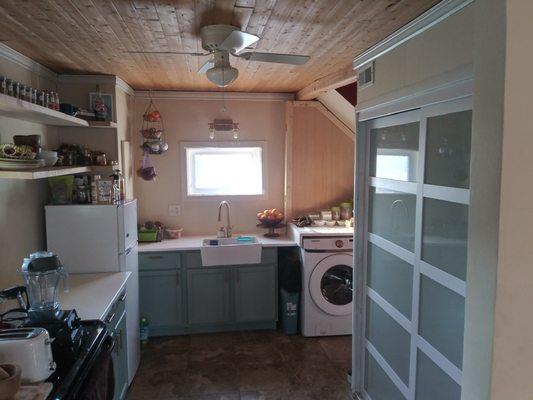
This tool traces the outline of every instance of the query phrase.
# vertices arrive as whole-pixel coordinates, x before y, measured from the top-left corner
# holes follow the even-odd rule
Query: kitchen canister
[[[333,220],[338,221],[341,219],[340,216],[341,208],[338,206],[332,206],[331,208],[332,218]]]
[[[345,202],[340,204],[340,215],[342,220],[349,220],[352,218],[353,214],[352,207],[352,203],[348,202]]]

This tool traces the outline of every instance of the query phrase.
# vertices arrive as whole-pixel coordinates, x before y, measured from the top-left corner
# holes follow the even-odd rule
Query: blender
[[[19,271],[24,280],[29,301],[28,316],[21,326],[28,327],[41,327],[46,329],[54,340],[52,347],[54,358],[58,356],[70,358],[75,356],[81,343],[83,331],[79,318],[75,310],[62,310],[58,299],[60,282],[63,282],[63,291],[68,292],[68,273],[57,255],[51,252],[36,252],[25,258]]]
[[[62,311],[59,309],[58,292],[60,282],[62,282],[64,291],[68,293],[68,275],[66,270],[62,265],[58,257],[51,252],[39,252],[30,254],[29,258],[24,259],[20,272],[24,280],[28,295],[29,303],[28,317],[35,322],[41,321],[46,322],[60,318]]]

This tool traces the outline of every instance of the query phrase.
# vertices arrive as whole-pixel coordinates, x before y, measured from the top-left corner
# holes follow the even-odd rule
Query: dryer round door
[[[314,269],[311,275],[309,283],[309,291],[314,302],[320,309],[329,314],[337,316],[346,315],[352,313],[353,280],[352,255],[344,253],[329,255],[319,262]]]

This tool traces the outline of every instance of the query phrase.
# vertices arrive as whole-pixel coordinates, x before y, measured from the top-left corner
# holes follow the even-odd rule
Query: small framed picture
[[[90,111],[95,111],[96,108],[100,110],[100,116],[98,116],[99,113],[95,113],[100,120],[110,121],[114,121],[113,98],[112,94],[99,93],[95,92],[90,92],[89,97]],[[100,102],[100,98],[103,102],[105,109],[100,105],[102,104],[97,104],[97,102]]]

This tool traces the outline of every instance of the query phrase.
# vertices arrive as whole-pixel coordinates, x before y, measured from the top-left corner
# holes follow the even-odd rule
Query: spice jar
[[[7,94],[7,78],[4,76],[0,76],[0,93],[5,94]]]
[[[26,89],[24,95],[24,100],[28,102],[31,102],[32,98],[32,94],[33,90],[31,86],[26,86]]]
[[[6,78],[6,94],[10,95],[8,96],[13,96],[14,87],[13,84],[14,83],[13,80],[8,78],[7,80]]]
[[[348,202],[345,202],[340,204],[340,215],[342,220],[349,220],[352,218],[353,214],[352,208],[352,203]]]
[[[19,98],[20,92],[20,83],[16,81],[13,81],[13,92],[12,96],[16,98]]]
[[[41,106],[45,106],[45,91],[43,90],[38,93],[37,102],[37,104]]]
[[[25,98],[26,89],[26,85],[22,84],[19,84],[19,92],[17,97],[22,100],[26,99]]]
[[[340,220],[340,214],[341,210],[339,206],[332,206],[331,208],[332,218],[333,220],[338,221]]]

